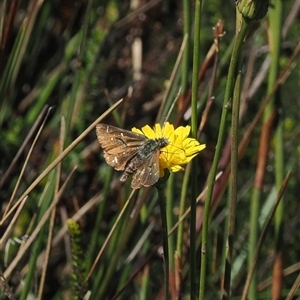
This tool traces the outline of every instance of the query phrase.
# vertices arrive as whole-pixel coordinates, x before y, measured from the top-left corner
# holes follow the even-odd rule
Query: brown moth
[[[133,178],[131,183],[132,189],[138,189],[143,186],[148,187],[154,185],[159,179],[159,158],[160,150],[169,144],[168,138],[149,139],[144,135],[105,124],[97,124],[96,129],[97,138],[104,151],[104,157],[107,163],[108,164],[118,171],[124,171],[120,179],[123,183],[131,174]]]

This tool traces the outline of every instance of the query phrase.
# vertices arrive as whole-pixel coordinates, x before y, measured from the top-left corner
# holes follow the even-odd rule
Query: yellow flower
[[[154,129],[153,129],[148,125],[144,126],[141,130],[136,128],[132,128],[132,131],[141,134],[145,135],[148,139],[157,139],[166,138],[168,141],[168,145],[160,149],[159,163],[160,167],[160,177],[164,176],[164,169],[167,169],[172,172],[177,172],[183,170],[182,165],[186,164],[202,150],[207,146],[204,144],[200,144],[196,139],[188,137],[190,130],[190,126],[181,126],[175,129],[173,125],[168,122],[166,122],[162,128],[160,124],[155,124]]]

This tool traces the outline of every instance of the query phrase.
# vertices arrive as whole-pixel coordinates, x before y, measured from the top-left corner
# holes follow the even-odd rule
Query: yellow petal
[[[156,137],[155,132],[149,125],[145,125],[147,126],[142,127],[143,134],[150,139],[155,139]]]
[[[133,127],[132,130],[133,132],[138,133],[144,135],[142,131],[141,130],[136,128],[137,127]]]

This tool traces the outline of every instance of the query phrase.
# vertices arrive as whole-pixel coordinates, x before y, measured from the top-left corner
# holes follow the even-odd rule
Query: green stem
[[[238,156],[238,137],[239,115],[240,106],[241,74],[240,70],[237,77],[234,91],[233,102],[232,114],[231,137],[231,181],[229,209],[228,235],[226,244],[228,245],[228,251],[226,252],[225,265],[224,288],[224,292],[222,300],[229,299],[230,295],[231,272],[233,247],[233,242],[235,227],[235,216],[237,197],[237,178]]]
[[[209,178],[207,196],[205,203],[203,222],[202,233],[202,252],[200,276],[200,299],[204,299],[205,292],[206,272],[207,259],[206,254],[206,247],[208,235],[209,216],[214,184],[218,164],[223,144],[224,137],[226,129],[226,125],[228,109],[233,93],[234,84],[237,76],[237,65],[240,58],[242,45],[248,29],[248,24],[242,19],[239,24],[239,29],[237,30],[237,34],[231,58],[228,74],[226,88],[225,92],[222,112],[220,124],[220,129],[217,142],[216,149],[212,166]]]
[[[270,93],[276,84],[279,73],[280,65],[280,57],[282,38],[282,26],[283,4],[283,0],[274,0],[272,3],[272,7],[269,12],[270,36],[270,42],[273,46],[270,52],[271,60],[268,81],[268,93]],[[283,231],[284,233],[284,200],[283,198],[276,211],[274,222],[275,232],[274,241],[276,249],[275,258],[273,266],[273,278],[278,278],[282,276],[282,271],[280,268],[276,268],[276,265],[280,265],[284,256],[284,248],[285,250]],[[284,163],[284,151],[283,144],[284,146],[283,127],[283,118],[279,113],[279,118],[275,134],[275,179],[277,192],[279,191],[284,177],[285,168]],[[274,100],[277,111],[281,112],[282,105],[280,102],[281,96],[280,89],[275,92]],[[279,289],[282,288],[282,280],[275,283]]]
[[[200,36],[201,14],[201,7],[202,1],[196,0],[195,7],[195,14],[194,37],[193,62],[192,85],[192,100],[191,133],[192,137],[196,139],[198,127],[197,124],[198,119],[197,114],[198,88],[198,77],[200,58]],[[191,183],[191,204],[190,227],[190,300],[196,299],[197,290],[196,273],[196,209],[197,187],[197,157],[195,157],[192,163],[192,167],[191,174],[192,178]]]
[[[251,200],[250,215],[250,221],[249,228],[250,226],[249,239],[249,246],[248,263],[248,267],[249,271],[252,266],[253,259],[255,255],[257,245],[258,233],[259,226],[258,222],[259,214],[260,203],[261,193],[260,189],[254,187],[252,196]],[[253,299],[252,300],[256,299],[257,295],[257,272],[254,271],[253,274],[249,290],[249,299]]]
[[[174,199],[174,190],[175,178],[174,173],[171,173],[168,181],[167,182],[167,190],[166,205],[166,209],[167,227],[165,228],[172,228],[174,222],[173,217]],[[174,235],[169,235],[168,238],[169,257],[169,261],[170,269],[174,270],[174,254],[175,250],[174,241]]]
[[[163,248],[164,266],[165,296],[164,300],[165,299],[169,299],[169,259],[168,238],[167,218],[166,214],[167,212],[166,209],[166,198],[164,192],[163,186],[164,186],[161,182],[160,184],[156,184],[156,186],[158,193],[160,207],[161,213],[162,226],[163,244]]]
[[[186,203],[188,188],[189,180],[191,173],[191,164],[188,164],[184,174],[183,183],[181,188],[180,203],[179,217],[178,219],[180,220],[186,210]],[[178,227],[177,234],[177,243],[176,250],[180,259],[182,259],[183,245],[183,241],[184,227],[185,221],[181,221]]]
[[[282,0],[274,0],[273,5],[269,12],[270,32],[270,44],[272,45],[270,53],[271,61],[268,80],[268,94],[272,91],[277,80],[279,72],[280,52],[281,45],[282,13]],[[276,142],[275,155],[275,161],[276,171],[275,175],[276,179],[276,187],[278,192],[280,187],[283,180],[284,175],[283,134],[283,125],[280,117],[277,127],[275,135]],[[282,227],[283,211],[283,206],[284,202],[282,200],[276,213],[275,222],[275,226],[276,236],[278,239],[280,232],[280,228]],[[275,105],[277,106],[277,110],[281,110],[281,105],[277,98],[281,99],[280,98],[280,90],[275,95]],[[270,106],[271,106],[269,110],[272,111],[273,106],[271,101]]]
[[[182,93],[185,93],[187,89],[188,83],[189,74],[190,56],[190,32],[191,28],[190,23],[191,25],[190,14],[190,1],[188,0],[183,0],[184,14],[184,29],[183,27],[184,32],[184,36],[187,36],[187,39],[185,47],[183,54],[182,67],[182,78],[181,83]]]

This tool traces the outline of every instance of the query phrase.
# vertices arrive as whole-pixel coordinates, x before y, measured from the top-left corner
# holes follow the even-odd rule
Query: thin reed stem
[[[206,253],[208,250],[206,248],[208,236],[208,232],[210,209],[211,202],[216,173],[219,160],[223,144],[226,128],[227,117],[228,111],[228,107],[231,101],[233,93],[234,84],[238,74],[237,69],[237,65],[240,58],[241,48],[248,29],[248,25],[244,20],[240,22],[239,26],[236,31],[237,32],[230,63],[228,74],[221,118],[218,137],[216,147],[216,149],[212,166],[209,177],[207,197],[206,198],[204,212],[202,232],[202,254],[200,276],[200,298],[198,299],[205,300],[205,294],[206,272],[207,258]]]
[[[165,298],[163,299],[169,299],[169,255],[168,234],[168,228],[166,204],[166,199],[163,188],[164,184],[160,183],[156,184],[157,192],[158,190],[159,203],[161,212],[162,230],[163,248],[164,268]]]
[[[198,91],[198,77],[200,58],[200,36],[201,16],[201,12],[202,0],[196,0],[195,7],[194,37],[193,60],[192,87],[192,100],[191,133],[192,137],[195,138],[197,137],[197,131],[198,127],[197,123],[198,119],[197,113]],[[195,157],[192,163],[192,167],[191,174],[192,177],[191,182],[191,206],[190,229],[190,296],[191,300],[196,299],[197,292],[196,259],[196,209],[197,187],[197,157]]]

